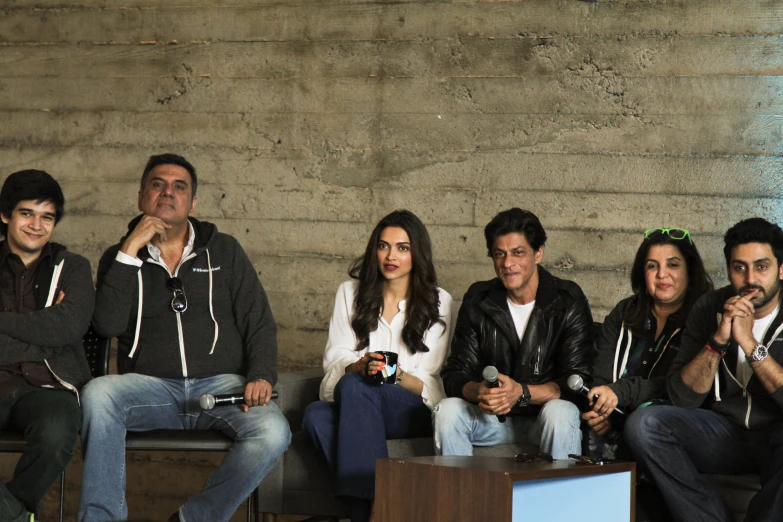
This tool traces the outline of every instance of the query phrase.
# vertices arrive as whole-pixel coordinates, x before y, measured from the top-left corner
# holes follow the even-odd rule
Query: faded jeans
[[[513,443],[525,443],[539,445],[540,451],[551,454],[555,459],[567,459],[569,454],[581,454],[580,412],[574,404],[565,400],[557,399],[547,402],[536,417],[516,416],[507,417],[505,423],[501,423],[495,415],[486,414],[480,410],[479,406],[459,398],[448,398],[441,401],[436,407],[433,413],[435,448],[436,455],[448,455],[469,456],[473,454],[473,446],[492,446]]]
[[[235,440],[234,444],[216,471],[210,476],[201,492],[189,498],[178,511],[182,522],[227,522],[239,506],[252,492],[277,462],[289,444],[291,436],[288,424],[275,403],[251,408],[246,414],[238,405],[218,406],[211,410],[201,410],[198,400],[202,394],[243,393],[246,379],[238,375],[227,374],[204,378],[164,379],[132,373],[123,375],[109,375],[92,380],[82,391],[83,420],[82,433],[84,468],[78,520],[82,522],[118,521],[127,519],[125,457],[125,431],[146,431],[156,429],[195,430],[218,430]]]

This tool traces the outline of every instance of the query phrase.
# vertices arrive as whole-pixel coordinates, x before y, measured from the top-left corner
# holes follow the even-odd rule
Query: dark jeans
[[[368,385],[358,373],[352,372],[342,377],[335,388],[335,403],[319,401],[307,406],[301,427],[315,447],[324,455],[329,466],[336,475],[336,495],[370,500],[374,498],[375,472],[375,460],[381,458],[388,458],[386,439],[422,437],[432,434],[431,413],[420,397],[396,385]]]
[[[81,412],[76,396],[70,391],[41,388],[30,385],[22,385],[0,399],[0,429],[23,432],[26,445],[14,472],[13,479],[6,484],[0,483],[0,521],[11,521],[23,519],[27,512],[35,512],[41,499],[68,464],[73,455],[81,422]]]
[[[624,436],[639,464],[655,481],[675,520],[733,522],[733,518],[713,485],[702,477],[701,473],[737,474],[748,473],[760,473],[762,488],[750,504],[745,522],[764,522],[783,521],[783,421],[763,430],[751,431],[736,426],[723,416],[704,409],[688,410],[672,406],[651,406],[633,413],[626,424]]]

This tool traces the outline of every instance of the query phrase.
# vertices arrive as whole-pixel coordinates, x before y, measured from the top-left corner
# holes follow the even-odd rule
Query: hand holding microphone
[[[493,366],[488,366],[483,370],[482,377],[486,382],[486,386],[488,389],[499,388],[500,386],[498,379],[499,371]],[[506,419],[506,415],[497,415],[498,421],[504,423]]]
[[[236,393],[234,394],[229,394],[217,395],[205,394],[200,397],[199,403],[202,409],[209,410],[217,406],[236,404],[239,405],[245,405],[245,401],[244,394],[240,393]],[[278,399],[278,391],[272,391],[270,399]]]
[[[567,382],[568,386],[571,390],[581,394],[588,398],[593,406],[593,410],[600,414],[607,415],[613,411],[617,412],[620,415],[625,415],[623,411],[616,407],[617,402],[617,398],[613,391],[607,387],[601,386],[590,389],[585,386],[583,379],[580,375],[574,374],[569,377]],[[598,392],[602,388],[607,388],[607,391]]]
[[[586,413],[582,414],[582,417],[588,424],[599,436],[608,437],[609,442],[614,443],[621,433],[618,431],[612,431],[612,424],[609,420],[609,415],[614,414],[615,424],[615,429],[620,429],[624,420],[625,415],[623,411],[618,408],[608,406],[617,404],[617,399],[616,395],[610,388],[603,386],[596,387],[589,389],[585,386],[581,376],[574,374],[569,377],[567,383],[570,389],[587,397],[593,405],[593,409]],[[601,391],[604,387],[606,390]],[[604,400],[601,401],[602,396]]]

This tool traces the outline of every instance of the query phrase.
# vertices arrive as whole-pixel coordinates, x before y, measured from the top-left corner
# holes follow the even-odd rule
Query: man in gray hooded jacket
[[[151,157],[143,173],[138,198],[139,216],[130,222],[127,236],[105,253],[99,264],[94,326],[101,335],[118,338],[118,373],[94,380],[84,391],[82,436],[85,462],[79,518],[83,522],[126,520],[124,449],[125,432],[158,429],[218,429],[235,440],[234,446],[200,492],[187,500],[169,520],[216,522],[227,521],[278,460],[290,442],[290,428],[275,404],[270,402],[272,387],[276,380],[276,327],[266,295],[253,267],[239,243],[229,235],[218,232],[215,225],[190,217],[196,206],[197,177],[194,167],[181,156],[166,154]],[[201,410],[198,402],[201,394],[244,394],[245,403]]]
[[[64,211],[64,197],[60,186],[48,173],[38,170],[25,170],[8,175],[0,192],[0,231],[5,239],[0,244],[0,391],[0,429],[24,432],[26,445],[11,480],[0,484],[0,521],[30,522],[41,499],[72,458],[80,425],[79,390],[91,378],[81,339],[88,327],[93,308],[94,294],[90,264],[84,257],[67,251],[65,247],[49,240]]]

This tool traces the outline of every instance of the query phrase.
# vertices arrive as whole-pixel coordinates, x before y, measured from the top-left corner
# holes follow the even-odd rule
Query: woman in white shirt
[[[422,222],[408,210],[398,210],[384,217],[374,229],[363,256],[354,263],[349,272],[352,279],[342,284],[338,289],[323,363],[325,374],[320,387],[320,399],[305,410],[302,426],[309,439],[324,456],[336,476],[336,494],[342,498],[353,522],[372,521],[376,459],[388,457],[386,439],[419,437],[431,435],[431,410],[445,395],[439,371],[446,357],[453,326],[453,300],[447,292],[437,287],[429,236]],[[395,384],[368,384],[365,374],[373,375],[385,368],[380,351],[395,352],[398,356]]]

